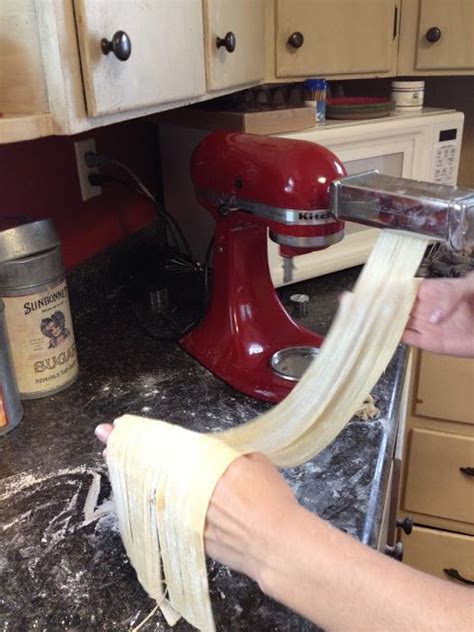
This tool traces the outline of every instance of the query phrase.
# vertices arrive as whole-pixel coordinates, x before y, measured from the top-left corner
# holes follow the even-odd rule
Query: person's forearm
[[[262,589],[273,598],[280,601],[327,630],[362,630],[366,632],[412,630],[454,630],[462,632],[474,629],[474,615],[472,594],[469,590],[423,574],[386,557],[340,532],[301,507],[294,507],[285,525],[274,530],[272,546],[261,565],[258,580]]]

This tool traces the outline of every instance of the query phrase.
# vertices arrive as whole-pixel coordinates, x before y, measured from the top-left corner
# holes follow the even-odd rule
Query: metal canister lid
[[[4,296],[9,296],[10,292],[25,290],[29,288],[35,288],[54,281],[64,274],[62,263],[61,248],[58,246],[50,250],[28,257],[12,261],[8,261],[0,264],[0,292]]]
[[[60,240],[53,223],[52,219],[45,219],[20,225],[0,232],[0,263],[21,259],[36,254],[55,248],[61,244]]]

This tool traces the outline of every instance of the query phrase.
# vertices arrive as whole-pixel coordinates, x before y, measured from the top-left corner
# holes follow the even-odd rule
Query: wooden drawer
[[[403,3],[401,18],[400,64],[399,75],[406,74],[411,74],[416,71],[430,74],[434,71],[444,71],[463,70],[466,74],[474,69],[474,50],[471,39],[472,26],[474,22],[474,3],[470,0],[418,0]],[[426,38],[427,31],[434,26],[438,27],[441,32],[441,38],[435,43],[429,43]],[[411,41],[406,40],[411,36]],[[408,59],[412,62],[407,63]]]
[[[407,472],[403,506],[403,510],[446,518],[474,524],[474,478],[460,471],[460,467],[474,467],[474,439],[467,436],[417,429],[412,429],[409,434]]]
[[[74,4],[84,86],[89,116],[95,116],[142,108],[199,96],[205,93],[205,77],[202,8],[201,0],[154,0],[150,2],[132,2],[125,0],[75,0]],[[129,59],[120,62],[112,52],[105,56],[101,50],[101,40],[105,38],[110,41],[115,33],[122,30],[129,36],[132,49]]]
[[[404,550],[403,562],[408,565],[435,576],[459,583],[459,580],[451,579],[443,570],[450,569],[457,570],[459,574],[467,580],[474,581],[474,536],[464,535],[420,527],[415,527],[409,537],[402,533],[402,539]]]
[[[265,51],[264,4],[263,0],[203,0],[206,57],[206,68],[207,86],[209,90],[218,90],[241,85],[258,82],[264,78],[265,64]],[[235,38],[235,50],[228,52],[224,46],[217,48],[216,43],[217,38],[223,39],[228,32],[233,33]]]
[[[391,0],[353,0],[349,1],[319,0],[278,0],[275,4],[275,21],[276,77],[303,77],[335,75],[350,75],[366,73],[375,74],[386,74],[392,71],[396,54],[398,41],[394,36],[395,2]],[[304,39],[303,43],[298,49],[288,44],[291,34],[300,32]]]
[[[415,411],[416,415],[457,421],[474,424],[474,359],[466,358],[458,358],[423,352],[421,358],[418,386],[416,396]]]

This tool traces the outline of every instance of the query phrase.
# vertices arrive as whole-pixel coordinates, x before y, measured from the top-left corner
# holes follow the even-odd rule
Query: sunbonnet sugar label
[[[21,397],[37,397],[58,390],[77,377],[78,365],[66,280],[45,286],[33,294],[4,297],[6,323],[10,341],[14,368]]]

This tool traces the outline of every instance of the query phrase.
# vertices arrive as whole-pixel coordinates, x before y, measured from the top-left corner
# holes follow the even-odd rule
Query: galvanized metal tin
[[[10,346],[6,327],[4,303],[0,298],[0,436],[5,434],[17,426],[23,416],[23,412],[13,368]]]
[[[31,399],[53,394],[65,388],[78,377],[78,365],[66,281],[62,262],[60,245],[56,244],[55,231],[40,225],[37,243],[34,237],[34,229],[26,230],[23,225],[0,233],[0,250],[4,259],[0,264],[0,294],[5,304],[5,315],[18,387],[21,399]],[[6,240],[1,237],[6,232],[10,233],[9,240],[14,246],[9,255]],[[21,257],[17,256],[19,252],[26,253],[30,249],[31,253]],[[53,247],[40,250],[46,244]],[[18,229],[18,236],[10,234]],[[28,226],[41,223],[35,222]]]
[[[53,249],[31,256],[0,263],[0,296],[12,296],[16,295],[17,291],[34,289],[64,276],[61,253],[61,248],[58,246]]]
[[[37,253],[47,251],[61,245],[61,243],[51,219],[46,219],[24,224],[0,232],[0,263],[30,256]]]

